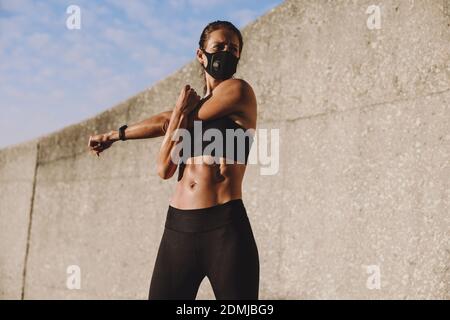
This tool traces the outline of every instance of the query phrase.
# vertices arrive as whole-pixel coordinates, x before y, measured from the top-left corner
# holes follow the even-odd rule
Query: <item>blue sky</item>
[[[63,1],[0,0],[0,126],[2,130],[0,137],[0,148],[22,142],[60,129],[68,125],[82,121],[104,110],[149,87],[157,81],[174,72],[194,58],[199,36],[204,26],[213,20],[229,20],[240,28],[280,4],[282,0],[169,0],[165,1],[145,0]],[[70,30],[65,26],[69,15],[65,12],[70,5],[78,5],[81,10],[81,30]]]

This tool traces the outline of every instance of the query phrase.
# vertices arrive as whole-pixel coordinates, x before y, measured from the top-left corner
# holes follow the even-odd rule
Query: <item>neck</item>
[[[218,80],[214,78],[205,72],[206,74],[206,83],[207,87],[206,94],[207,96],[211,94],[211,92],[224,80]]]

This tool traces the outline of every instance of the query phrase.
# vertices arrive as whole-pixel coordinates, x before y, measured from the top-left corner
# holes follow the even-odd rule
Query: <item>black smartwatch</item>
[[[125,133],[125,129],[129,127],[126,125],[124,125],[120,127],[119,130],[119,140],[123,140],[122,141],[126,140]]]

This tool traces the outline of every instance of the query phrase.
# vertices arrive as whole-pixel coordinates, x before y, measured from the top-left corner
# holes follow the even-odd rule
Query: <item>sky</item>
[[[200,33],[209,22],[217,20],[228,20],[241,29],[258,17],[280,4],[282,0],[108,0],[101,1],[85,0],[53,0],[47,1],[17,0],[0,0],[0,125],[2,133],[0,137],[0,148],[23,142],[58,130],[68,125],[83,121],[125,100],[171,74],[194,59]],[[73,11],[68,9],[73,4],[80,8],[80,28],[67,28],[67,21],[73,22]]]

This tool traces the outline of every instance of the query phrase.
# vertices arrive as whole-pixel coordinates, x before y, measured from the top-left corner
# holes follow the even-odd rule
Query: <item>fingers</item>
[[[93,153],[94,154],[98,156],[96,157],[100,157],[100,153],[104,150],[103,147],[102,142],[97,140],[96,138],[98,137],[94,136],[89,136],[88,144],[89,152]]]
[[[98,158],[100,153],[99,151],[90,150],[89,152],[93,154],[93,155],[97,155]]]
[[[88,147],[92,147],[96,145],[98,142],[94,140],[94,136],[90,136],[89,138]]]
[[[188,91],[188,97],[192,97],[192,96],[196,97],[200,97],[199,96],[195,90],[194,88],[190,88]]]
[[[103,146],[101,145],[99,145],[91,148],[92,150],[98,152],[96,151],[101,151],[99,152],[103,151]]]
[[[188,84],[184,86],[181,91],[181,95],[185,94],[191,90],[190,84],[189,86]]]
[[[200,102],[200,99],[198,97],[194,97],[188,101],[186,108],[184,111],[185,114],[189,114],[195,110],[198,106]]]
[[[193,88],[191,92],[190,90],[190,97],[191,99],[200,100],[201,98]]]
[[[194,88],[193,88],[188,84],[184,86],[182,90],[182,93],[186,93],[190,95],[191,94],[193,93],[196,94],[196,92]]]
[[[88,147],[93,147],[99,144],[100,143],[99,138],[99,136],[97,135],[95,136],[90,136],[89,138]]]
[[[199,100],[201,100],[200,96],[197,93],[194,88],[187,84],[182,89],[179,97],[177,103],[178,108],[184,113],[191,111],[198,103]]]
[[[100,141],[93,141],[95,142],[91,142],[90,148],[96,150],[94,149],[102,148],[102,142]]]

